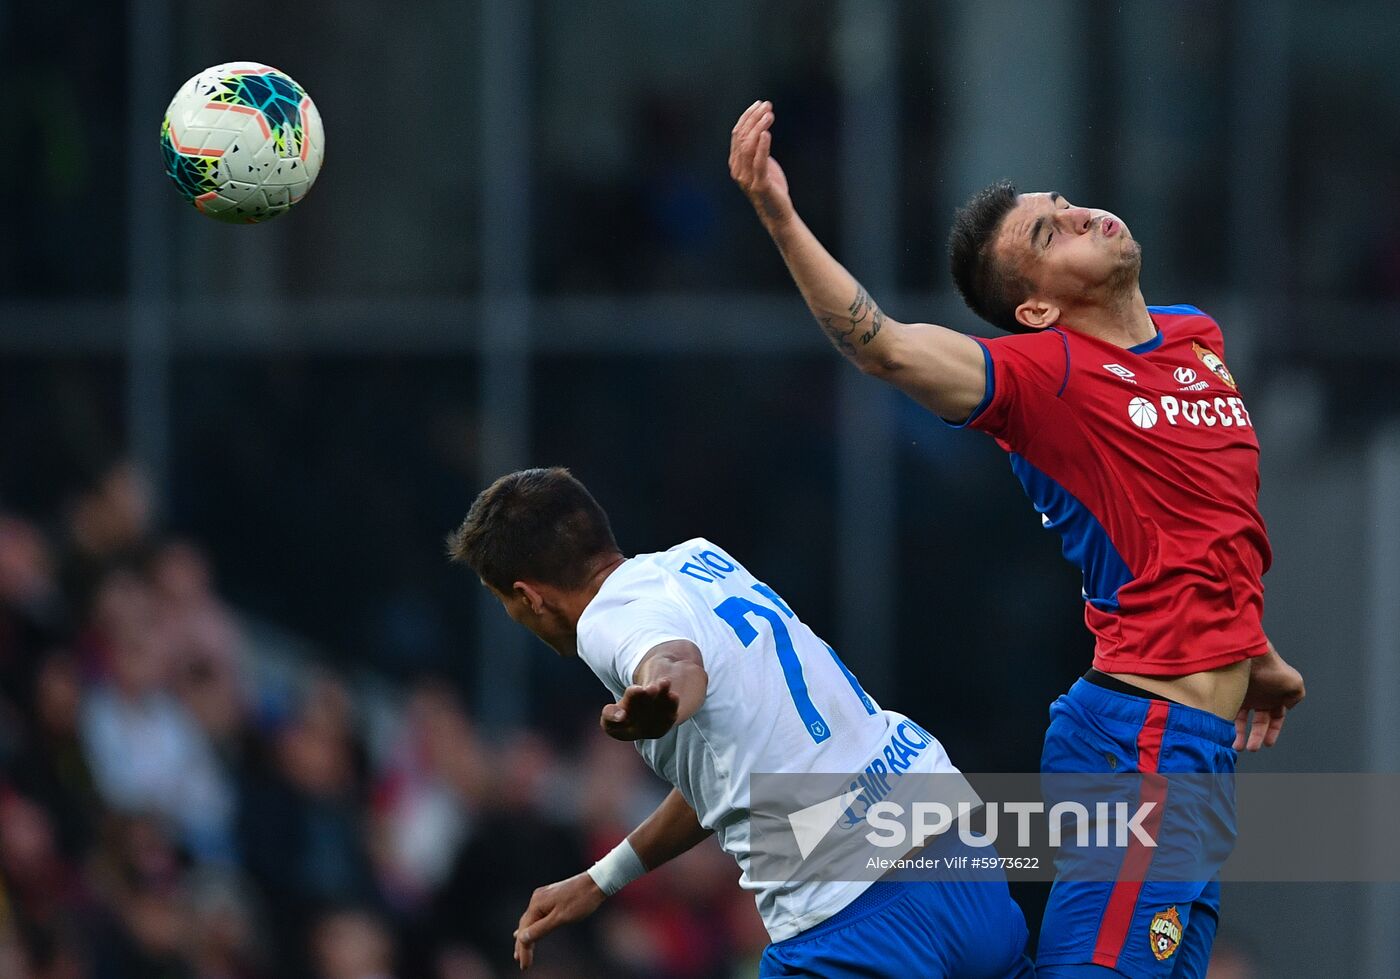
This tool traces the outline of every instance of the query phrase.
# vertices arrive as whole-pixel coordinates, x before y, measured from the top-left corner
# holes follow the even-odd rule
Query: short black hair
[[[1029,295],[1029,285],[1016,269],[996,257],[994,251],[997,235],[1005,216],[1017,205],[1018,191],[1008,180],[1001,180],[981,190],[956,212],[949,238],[950,267],[955,285],[968,307],[982,319],[1008,332],[1030,332],[1015,318],[1015,308]]]
[[[450,561],[467,564],[491,587],[508,594],[517,580],[529,580],[567,589],[581,587],[593,569],[593,558],[619,552],[607,515],[586,488],[564,467],[526,469],[502,476],[477,496],[462,524],[446,538]]]

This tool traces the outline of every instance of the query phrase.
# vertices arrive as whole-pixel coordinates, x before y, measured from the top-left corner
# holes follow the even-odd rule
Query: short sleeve
[[[987,390],[982,402],[962,425],[993,435],[1013,448],[1028,441],[1044,417],[1044,408],[1062,396],[1069,377],[1070,358],[1067,338],[1056,328],[1038,333],[1019,335],[977,341],[982,345],[987,364]]]
[[[656,599],[642,598],[619,604],[591,615],[579,636],[579,653],[592,670],[608,685],[620,690],[631,684],[637,667],[649,651],[662,643],[680,640],[697,642],[696,631],[683,607],[675,603]]]

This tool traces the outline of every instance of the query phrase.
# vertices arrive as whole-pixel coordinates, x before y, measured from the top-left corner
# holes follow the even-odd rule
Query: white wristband
[[[586,871],[606,896],[612,896],[628,884],[646,874],[647,870],[629,840],[625,838],[616,847]]]

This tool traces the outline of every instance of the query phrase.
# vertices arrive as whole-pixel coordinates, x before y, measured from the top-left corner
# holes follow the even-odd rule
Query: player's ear
[[[1032,330],[1042,330],[1055,325],[1059,320],[1061,312],[1060,308],[1056,305],[1040,299],[1029,298],[1016,307],[1015,318],[1023,326]]]
[[[545,609],[544,598],[538,589],[523,581],[515,581],[512,586],[513,594],[520,597],[535,615],[541,614]]]

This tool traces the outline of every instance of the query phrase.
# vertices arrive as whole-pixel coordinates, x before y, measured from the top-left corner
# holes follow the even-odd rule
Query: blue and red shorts
[[[1076,874],[1073,848],[1061,849],[1056,877],[1041,926],[1036,969],[1041,977],[1114,976],[1193,979],[1204,977],[1218,922],[1220,889],[1218,878],[1195,881],[1154,878],[1150,867],[1163,856],[1131,839],[1113,873]],[[1227,851],[1234,839],[1233,778],[1236,759],[1233,724],[1208,712],[1145,695],[1137,696],[1082,679],[1052,704],[1041,764],[1042,774],[1209,773],[1224,776],[1225,804],[1214,807],[1211,837]],[[1141,800],[1165,801],[1169,779],[1139,779]]]

